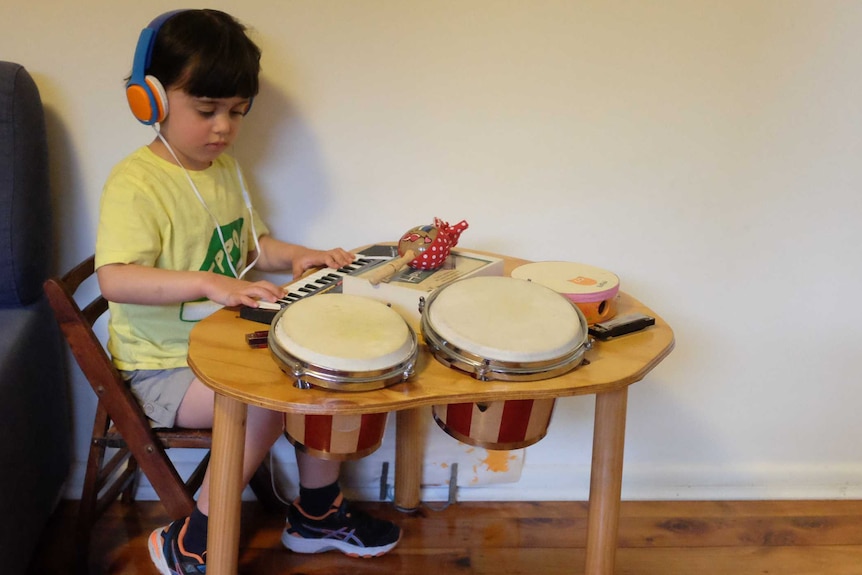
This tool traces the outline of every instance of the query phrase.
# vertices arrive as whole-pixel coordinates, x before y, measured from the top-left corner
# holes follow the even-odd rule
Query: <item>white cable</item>
[[[239,274],[239,279],[242,279],[257,263],[261,255],[261,250],[258,237],[256,231],[254,220],[254,215],[249,193],[248,193],[243,176],[238,163],[236,163],[236,167],[238,178],[240,183],[241,189],[246,206],[249,213],[249,220],[251,228],[252,236],[255,245],[256,253],[254,260]]]
[[[280,492],[277,485],[276,476],[276,462],[274,456],[272,448],[269,453],[269,462],[270,474],[271,488],[275,496],[282,504],[290,506],[291,502],[285,499]]]
[[[250,222],[252,234],[256,249],[256,258],[238,275],[231,259],[221,227],[217,219],[206,203],[190,175],[170,145],[161,133],[159,128],[154,124],[153,128],[157,136],[166,147],[178,165],[183,171],[195,195],[210,216],[214,224],[218,236],[222,245],[228,265],[235,278],[241,279],[252,269],[259,259],[261,250],[254,223],[254,218],[251,201],[243,179],[238,163],[237,166],[237,172],[245,204],[249,213]]]

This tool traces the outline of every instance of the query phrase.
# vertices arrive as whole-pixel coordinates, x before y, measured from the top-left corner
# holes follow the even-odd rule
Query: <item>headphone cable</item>
[[[235,278],[241,279],[255,266],[261,255],[261,250],[255,227],[251,201],[239,165],[236,166],[238,178],[243,196],[249,215],[252,235],[256,250],[255,259],[238,274],[230,256],[222,230],[218,220],[206,203],[189,173],[157,126],[152,125],[157,136],[166,147],[171,155],[183,172],[197,198],[212,219],[226,257],[229,268]]]

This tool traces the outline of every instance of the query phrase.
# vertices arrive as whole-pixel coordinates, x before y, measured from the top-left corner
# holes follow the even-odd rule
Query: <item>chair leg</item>
[[[110,426],[110,419],[103,405],[99,402],[96,412],[85,474],[84,484],[78,510],[76,534],[75,539],[78,568],[83,568],[85,572],[87,568],[92,527],[96,520],[98,497],[100,489],[99,480],[101,470],[104,462],[106,446],[98,439],[105,436]]]
[[[130,457],[127,465],[131,473],[133,473],[133,478],[122,492],[121,501],[126,504],[134,503],[138,487],[139,486],[141,473],[137,462],[134,457]]]

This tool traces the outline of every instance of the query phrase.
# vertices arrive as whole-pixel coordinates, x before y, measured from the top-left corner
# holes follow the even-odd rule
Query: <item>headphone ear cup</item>
[[[155,122],[163,122],[167,116],[169,111],[168,99],[164,88],[160,81],[154,76],[148,75],[144,78],[151,91],[155,105],[154,109],[156,118]]]
[[[147,75],[144,79],[144,83],[130,83],[126,89],[127,100],[134,116],[141,122],[148,125],[163,121],[168,114],[168,100],[164,89],[160,81],[153,76]]]

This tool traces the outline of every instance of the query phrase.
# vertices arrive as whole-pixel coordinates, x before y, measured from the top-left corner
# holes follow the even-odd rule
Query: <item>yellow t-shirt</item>
[[[181,168],[156,156],[148,147],[141,147],[113,168],[103,190],[96,246],[96,268],[113,263],[132,263],[164,269],[187,271],[207,270],[232,276],[221,241],[216,231],[213,216],[219,222],[230,258],[238,272],[245,266],[248,252],[255,247],[235,159],[223,154],[206,170],[188,172],[206,205],[202,205]],[[117,367],[122,370],[163,369],[187,366],[188,336],[194,325],[212,306],[205,301],[163,305],[110,304],[108,349]],[[258,237],[270,233],[257,214],[253,210]]]

